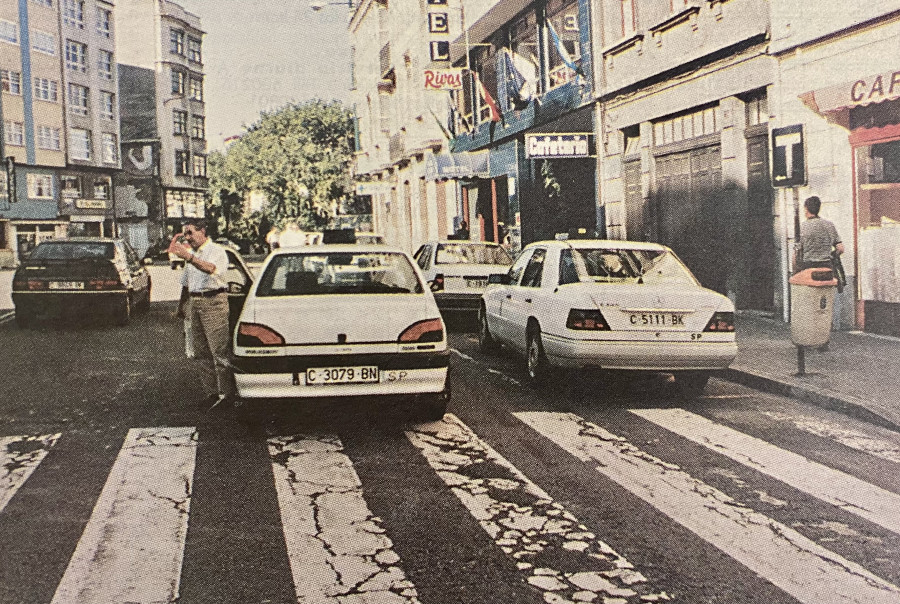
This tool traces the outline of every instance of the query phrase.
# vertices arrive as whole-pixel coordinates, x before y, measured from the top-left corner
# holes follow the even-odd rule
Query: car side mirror
[[[509,274],[505,273],[499,274],[490,274],[488,278],[488,284],[493,284],[508,285],[510,282]]]

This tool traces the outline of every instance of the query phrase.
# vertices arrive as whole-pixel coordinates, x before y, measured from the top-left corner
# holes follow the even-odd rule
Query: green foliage
[[[229,147],[226,153],[212,152],[208,159],[209,186],[212,199],[209,215],[218,220],[220,232],[240,239],[260,241],[259,223],[281,227],[288,222],[296,222],[302,230],[316,230],[322,228],[339,208],[353,201],[351,177],[349,169],[353,148],[353,125],[351,112],[338,102],[311,101],[287,105],[273,112],[263,112],[260,119],[247,129],[247,133]],[[268,202],[261,213],[245,215],[243,201],[253,190],[264,194]]]
[[[543,185],[548,198],[551,199],[560,195],[561,189],[559,182],[553,173],[549,160],[544,160],[541,166],[541,173]]]

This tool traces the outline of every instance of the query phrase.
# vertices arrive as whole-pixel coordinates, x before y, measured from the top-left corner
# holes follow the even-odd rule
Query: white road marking
[[[196,455],[196,429],[191,427],[131,429],[128,434],[53,599],[52,604],[167,603],[177,601]]]
[[[876,427],[871,427],[872,431],[880,433],[884,437],[874,436],[824,419],[792,415],[776,412],[765,412],[764,414],[777,420],[791,422],[798,428],[815,435],[829,439],[859,451],[900,464],[900,440],[895,433]]]
[[[757,471],[761,472],[830,504],[855,514],[896,533],[900,533],[900,496],[849,475],[725,426],[717,424],[706,418],[682,409],[639,409],[631,412],[687,439],[711,449]]]
[[[415,587],[398,565],[399,558],[378,517],[373,516],[362,495],[362,486],[349,458],[343,452],[343,444],[335,437],[292,436],[269,438],[268,447],[272,462],[283,528],[298,602],[311,604],[342,603],[415,604],[419,602]]]
[[[53,435],[0,437],[0,511],[3,510],[18,490],[31,475],[47,454],[50,448],[54,445],[61,435],[58,433]]]
[[[498,546],[515,561],[529,584],[544,592],[544,600],[551,604],[561,604],[575,601],[620,603],[670,600],[666,592],[652,593],[646,579],[623,557],[601,540],[575,517],[476,435],[454,415],[448,413],[442,421],[420,425],[406,434],[439,476],[451,489]],[[558,569],[563,559],[566,570]]]
[[[580,460],[598,463],[597,471],[608,477],[801,602],[812,604],[900,604],[900,589],[869,572],[864,568],[820,546],[791,528],[740,504],[721,492],[690,476],[675,465],[667,463],[641,450],[619,437],[573,414],[541,412],[515,413],[518,418]]]

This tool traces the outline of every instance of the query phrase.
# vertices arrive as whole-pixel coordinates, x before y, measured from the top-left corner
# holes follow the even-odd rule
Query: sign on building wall
[[[428,69],[424,70],[425,90],[461,90],[463,86],[462,82],[463,76],[463,70],[454,68],[452,69],[443,69],[438,68],[434,69]]]
[[[202,192],[194,191],[188,191],[168,190],[165,193],[166,205],[166,217],[171,218],[201,218],[205,217],[205,197]]]
[[[772,183],[774,187],[793,187],[806,185],[805,154],[802,125],[793,125],[780,128],[772,128]]]
[[[154,176],[157,172],[157,157],[155,153],[155,143],[124,143],[121,145],[122,151],[122,167],[126,174],[138,176]]]
[[[554,158],[589,158],[595,155],[594,135],[587,133],[568,133],[564,134],[526,134],[525,141],[526,157],[531,159]]]
[[[450,42],[448,38],[450,33],[448,14],[446,11],[447,5],[447,0],[428,0],[428,25],[430,56],[432,62],[450,62]]]

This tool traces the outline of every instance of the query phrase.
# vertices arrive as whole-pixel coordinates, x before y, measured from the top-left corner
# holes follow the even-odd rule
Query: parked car
[[[481,301],[481,296],[487,285],[489,274],[506,272],[513,261],[506,249],[496,243],[468,241],[432,241],[422,245],[414,256],[435,296],[439,308],[443,311],[464,311],[477,312]]]
[[[385,243],[384,237],[379,234],[367,232],[357,232],[355,235],[356,243],[362,245],[379,245]]]
[[[93,316],[99,313],[109,314],[119,326],[127,324],[135,310],[145,310],[150,306],[151,278],[144,264],[127,242],[120,239],[104,238],[51,239],[40,243],[17,269],[13,279],[12,296],[17,324],[22,327],[30,326],[36,318],[43,315]]]
[[[427,419],[443,417],[450,394],[448,375],[449,352],[444,325],[433,296],[408,253],[388,247],[334,244],[275,250],[264,263],[244,305],[234,337],[234,362],[239,399],[388,395],[412,395],[418,411]]]
[[[735,358],[737,350],[734,327],[734,305],[727,297],[702,287],[671,249],[659,244],[623,241],[574,240],[537,242],[525,247],[507,273],[493,276],[483,296],[479,317],[479,339],[482,350],[492,350],[500,343],[525,355],[528,377],[535,386],[545,382],[553,366],[576,368],[593,367],[608,369],[671,372],[686,391],[695,392],[702,390],[713,372],[726,369]]]

